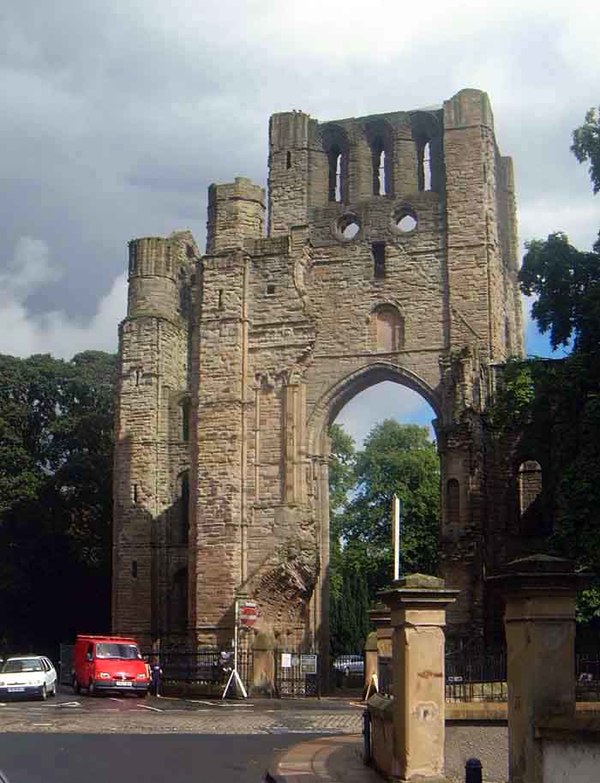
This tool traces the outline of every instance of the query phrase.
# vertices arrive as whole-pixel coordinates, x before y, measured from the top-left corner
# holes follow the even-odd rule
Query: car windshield
[[[2,669],[2,673],[36,672],[43,671],[43,668],[40,660],[36,659],[14,659],[6,661]]]
[[[138,645],[113,643],[98,643],[96,646],[96,657],[104,659],[138,659],[142,657],[137,646]]]

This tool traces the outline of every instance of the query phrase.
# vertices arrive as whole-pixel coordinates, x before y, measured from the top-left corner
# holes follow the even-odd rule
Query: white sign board
[[[281,667],[284,668],[291,668],[292,666],[292,657],[291,653],[282,653],[281,656]]]

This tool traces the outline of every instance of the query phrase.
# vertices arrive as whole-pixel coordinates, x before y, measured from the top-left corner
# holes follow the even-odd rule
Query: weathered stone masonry
[[[189,232],[133,241],[130,246],[129,308],[120,330],[121,369],[117,421],[113,614],[114,630],[149,639],[175,635],[202,643],[230,643],[235,595],[242,592],[256,599],[262,612],[258,629],[274,636],[280,644],[326,645],[328,630],[328,425],[351,396],[379,381],[392,380],[416,390],[434,407],[441,462],[444,549],[443,576],[462,593],[448,620],[457,633],[483,622],[483,570],[490,556],[485,546],[487,505],[482,416],[492,390],[491,365],[522,352],[522,322],[518,291],[515,203],[511,160],[498,154],[488,96],[478,90],[463,90],[436,110],[400,112],[321,124],[300,111],[273,115],[270,124],[268,231],[264,236],[265,193],[243,177],[209,189],[207,252],[202,256]]]

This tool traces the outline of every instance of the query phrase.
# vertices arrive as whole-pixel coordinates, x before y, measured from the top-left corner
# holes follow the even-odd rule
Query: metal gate
[[[320,696],[320,682],[319,659],[318,655],[314,653],[299,653],[298,651],[279,650],[275,652],[275,683],[277,695],[281,697],[291,696],[301,697]]]
[[[58,676],[60,684],[68,685],[72,685],[73,659],[73,653],[74,645],[61,644],[60,645],[59,672]]]

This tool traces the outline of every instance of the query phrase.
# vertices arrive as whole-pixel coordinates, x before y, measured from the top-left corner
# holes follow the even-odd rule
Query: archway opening
[[[375,374],[370,386],[364,379],[345,395],[341,406],[333,408],[329,432],[331,443],[329,465],[330,568],[330,628],[331,652],[335,661],[339,656],[361,652],[366,636],[370,630],[368,612],[377,601],[377,592],[392,583],[394,576],[394,558],[392,528],[394,494],[400,499],[400,573],[422,572],[431,574],[437,572],[441,523],[440,464],[432,421],[437,417],[434,409],[421,393],[394,380],[382,380]]]

